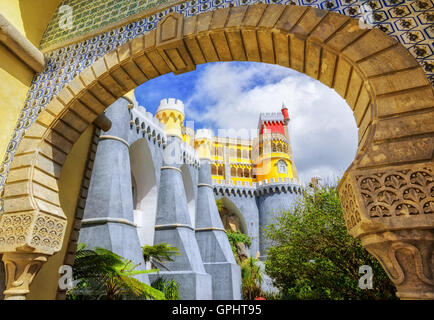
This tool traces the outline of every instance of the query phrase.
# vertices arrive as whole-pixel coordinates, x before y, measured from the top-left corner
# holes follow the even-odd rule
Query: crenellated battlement
[[[157,110],[157,113],[167,110],[174,110],[178,111],[183,114],[184,114],[184,103],[180,100],[173,98],[163,98],[165,99],[161,99],[160,104]]]
[[[192,165],[196,168],[200,168],[200,162],[199,157],[197,152],[193,147],[189,145],[184,142],[182,142],[181,144],[180,142],[180,147],[183,163],[187,164]]]
[[[267,194],[286,192],[297,194],[301,194],[305,186],[301,184],[299,180],[295,179],[282,179],[281,178],[274,180],[276,179],[265,180],[255,183],[243,182],[239,181],[235,182],[231,181],[225,181],[213,179],[214,194],[218,195],[237,195],[252,196],[261,196]]]
[[[199,129],[196,131],[195,138],[197,140],[202,139],[206,139],[212,141],[214,136],[212,130],[208,129]]]
[[[147,112],[145,108],[141,106],[134,106],[133,108],[129,109],[130,113],[130,129],[135,130],[136,134],[146,137],[156,143],[160,144],[165,148],[167,141],[167,139],[165,131],[164,124],[162,123],[149,112]]]
[[[273,121],[277,122],[284,121],[284,117],[282,113],[275,112],[273,113],[260,113],[259,120],[260,122],[267,121]]]

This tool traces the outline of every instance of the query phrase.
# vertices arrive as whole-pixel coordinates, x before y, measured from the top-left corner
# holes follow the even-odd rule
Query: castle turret
[[[185,114],[184,113],[184,105],[182,101],[172,98],[162,99],[156,113],[156,118],[165,125],[166,135],[169,136],[176,136],[182,139],[183,135],[182,129],[184,125]]]
[[[289,117],[288,110],[283,102],[280,113],[261,113],[258,126],[259,136],[256,142],[256,152],[257,156],[256,163],[256,174],[258,182],[265,180],[269,182],[295,178],[294,171],[295,168],[293,164],[292,153],[289,141],[289,135],[287,126],[289,122]]]
[[[211,149],[213,138],[213,134],[211,130],[207,129],[199,129],[196,133],[195,138],[194,145],[195,143],[195,148],[197,151],[200,159],[204,159],[211,160]]]
[[[191,128],[187,126],[184,126],[182,129],[183,139],[187,145],[189,145],[192,147],[194,147],[195,136],[194,129]]]
[[[282,104],[281,112],[284,118],[284,122],[285,126],[287,126],[289,122],[290,118],[289,117],[288,110],[284,102]]]

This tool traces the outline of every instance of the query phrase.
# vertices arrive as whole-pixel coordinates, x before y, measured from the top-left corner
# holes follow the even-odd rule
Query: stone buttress
[[[213,286],[213,299],[218,300],[241,300],[241,275],[240,268],[236,262],[225,231],[218,211],[212,185],[210,162],[208,159],[202,159],[199,172],[198,191],[198,198],[196,216],[196,237],[204,264],[206,271],[212,276]]]
[[[160,183],[159,187],[155,229],[154,244],[167,243],[179,249],[180,255],[174,257],[174,261],[164,263],[168,270],[161,271],[157,274],[150,274],[151,282],[161,276],[166,280],[173,279],[179,284],[180,299],[185,300],[205,300],[212,299],[212,277],[206,272],[195,235],[195,231],[192,225],[186,199],[182,176],[181,165],[182,159],[171,159],[175,161],[168,161],[169,155],[165,155],[161,169]],[[168,146],[165,150],[171,150],[170,143],[181,143],[180,137],[172,137],[168,139]]]
[[[130,103],[127,99],[121,98],[106,110],[106,115],[113,122],[110,130],[101,134],[97,150],[81,229],[80,233],[79,242],[88,244],[90,248],[99,247],[106,248],[135,263],[141,265],[135,270],[145,270],[145,265],[134,220],[130,161],[128,140],[130,115],[127,109]],[[146,274],[136,276],[142,281],[150,283]]]

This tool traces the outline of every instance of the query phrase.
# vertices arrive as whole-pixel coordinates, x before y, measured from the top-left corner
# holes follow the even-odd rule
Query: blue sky
[[[296,71],[279,66],[248,62],[220,62],[199,65],[195,71],[179,75],[168,74],[151,80],[138,87],[135,92],[136,100],[154,115],[161,99],[170,97],[182,100],[185,105],[186,121],[194,120],[194,129],[210,128],[217,134],[219,129],[233,129],[232,136],[237,135],[246,136],[245,132],[251,132],[256,129],[260,112],[279,112],[283,100],[286,104],[291,118],[289,129],[295,163],[302,181],[307,183],[313,175],[320,175],[326,180],[334,180],[337,176],[341,176],[354,158],[357,145],[357,129],[351,110],[346,103],[336,92],[317,81]]]

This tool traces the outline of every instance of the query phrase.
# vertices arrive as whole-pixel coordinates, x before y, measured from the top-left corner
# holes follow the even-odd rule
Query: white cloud
[[[249,63],[219,63],[207,65],[199,75],[192,96],[186,102],[186,114],[188,118],[198,121],[209,123],[213,128],[256,129],[260,112],[280,112],[282,101],[286,102],[291,120],[289,126],[290,137],[293,150],[295,163],[302,181],[309,183],[311,176],[318,175],[323,177],[327,180],[342,174],[354,158],[357,145],[357,129],[351,110],[346,103],[336,92],[317,81],[290,69],[272,65]]]

